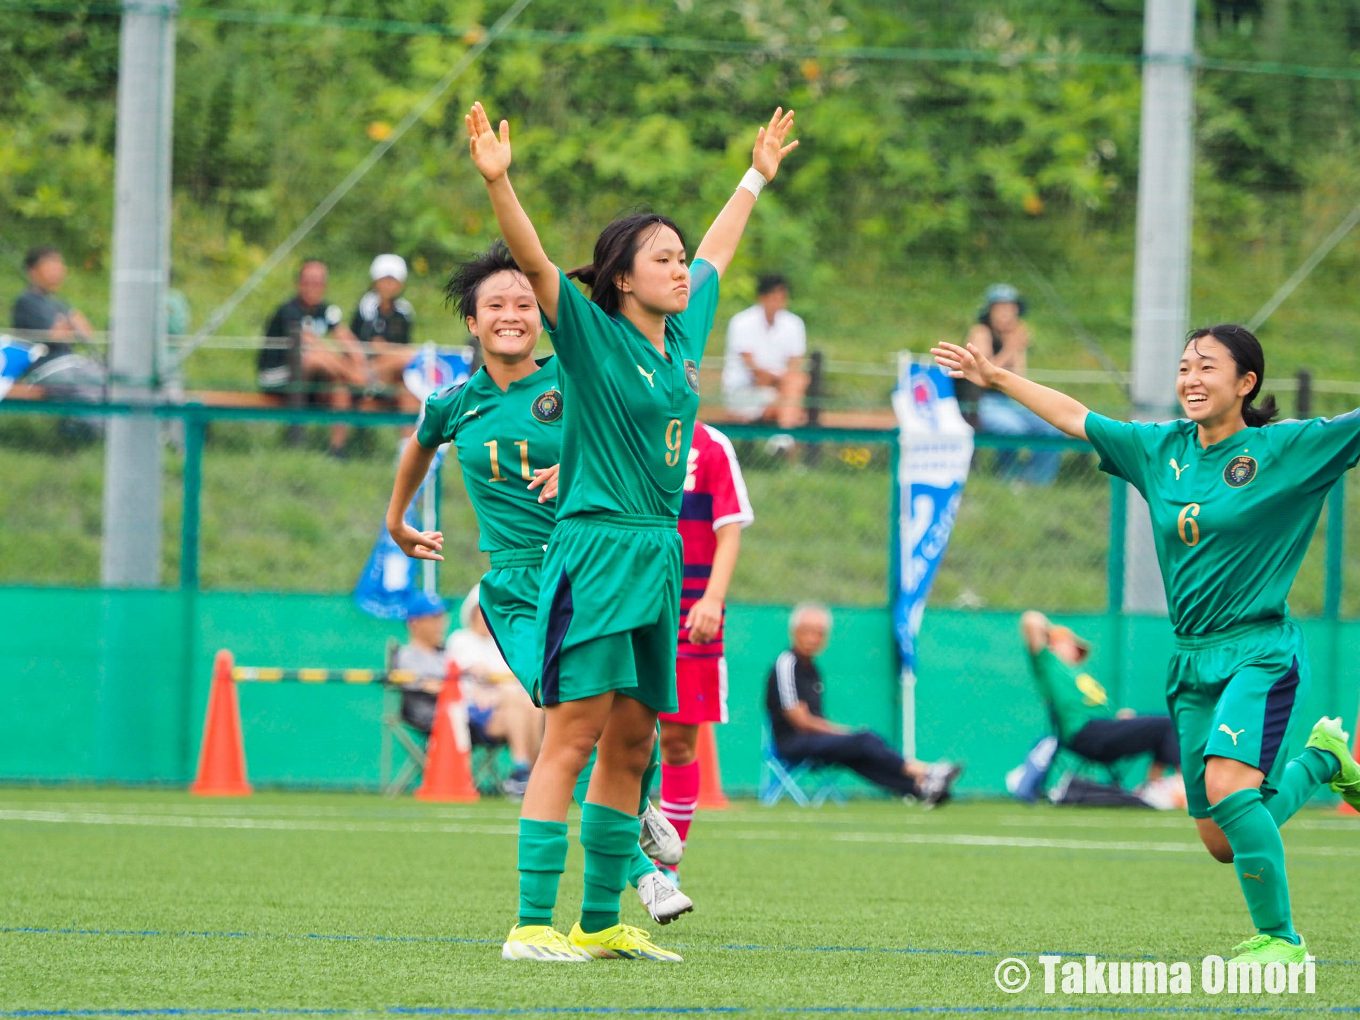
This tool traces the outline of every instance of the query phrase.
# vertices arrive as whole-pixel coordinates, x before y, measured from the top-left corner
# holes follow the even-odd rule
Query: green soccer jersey
[[[540,489],[528,490],[534,471],[559,463],[564,405],[555,358],[548,358],[530,376],[514,381],[503,393],[483,367],[463,385],[435,392],[427,400],[416,438],[422,446],[433,449],[447,442],[454,443],[464,483],[480,526],[480,550],[492,552],[546,545],[555,524],[553,503],[539,503]]]
[[[1090,413],[1086,419],[1086,435],[1101,457],[1100,469],[1130,481],[1144,496],[1150,506],[1156,552],[1163,577],[1171,620],[1178,635],[1207,635],[1238,624],[1278,618],[1288,613],[1286,598],[1307,549],[1327,493],[1344,472],[1360,461],[1360,410],[1336,418],[1287,421],[1261,428],[1246,428],[1207,448],[1200,447],[1194,422],[1128,423]]]
[[[1060,659],[1050,650],[1046,648],[1031,657],[1031,665],[1040,695],[1049,707],[1060,739],[1067,741],[1091,720],[1112,718],[1115,714],[1104,688],[1096,679],[1081,667],[1069,665]]]
[[[567,411],[564,417],[558,519],[597,512],[677,519],[687,470],[687,460],[698,404],[699,367],[718,304],[718,274],[711,264],[700,259],[692,265],[690,300],[685,312],[665,318],[665,356],[625,318],[610,316],[584,295],[562,274],[556,324],[548,329],[558,358]]]

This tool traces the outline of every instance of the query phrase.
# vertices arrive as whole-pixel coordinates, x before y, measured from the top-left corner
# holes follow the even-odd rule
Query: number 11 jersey
[[[436,392],[428,398],[416,437],[422,446],[433,449],[447,442],[454,442],[463,479],[480,527],[479,548],[486,553],[545,546],[554,527],[554,501],[539,503],[540,489],[528,490],[534,470],[549,468],[559,462],[564,404],[555,358],[546,358],[535,373],[515,381],[503,392],[482,368],[464,384]]]

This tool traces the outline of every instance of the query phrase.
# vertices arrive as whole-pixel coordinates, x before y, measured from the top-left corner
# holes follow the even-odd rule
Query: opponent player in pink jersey
[[[684,841],[688,836],[698,798],[700,779],[696,752],[699,724],[726,722],[727,677],[723,646],[724,603],[739,551],[741,530],[755,519],[734,449],[725,434],[696,421],[678,524],[683,544],[684,569],[681,592],[679,641],[677,651],[677,713],[659,715],[662,765],[661,810]],[[658,865],[677,886],[679,881],[673,869]]]

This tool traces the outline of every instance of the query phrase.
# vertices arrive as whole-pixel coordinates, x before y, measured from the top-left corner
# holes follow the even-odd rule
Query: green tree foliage
[[[739,289],[763,259],[816,282],[849,265],[870,274],[929,255],[934,263],[968,262],[1001,237],[1046,264],[1084,272],[1090,235],[1130,238],[1136,188],[1142,0],[978,0],[916,4],[868,0],[538,0],[325,221],[304,247],[343,266],[390,248],[431,266],[485,240],[493,227],[479,182],[466,164],[462,114],[474,97],[511,121],[516,148],[515,179],[554,256],[584,261],[598,226],[620,211],[644,202],[673,214],[696,238],[744,168],[754,129],[777,102],[796,107],[803,146],[781,182],[760,204],[734,278]],[[463,54],[505,7],[482,0],[228,0],[181,9],[178,36],[174,167],[178,256],[225,267],[239,279],[323,197]],[[118,24],[108,5],[76,3],[43,13],[7,8],[0,18],[0,213],[14,244],[53,239],[92,265],[107,258],[111,222],[113,126]],[[1199,72],[1197,215],[1212,244],[1267,240],[1281,207],[1325,221],[1333,204],[1317,198],[1360,182],[1353,162],[1356,81],[1213,68]],[[1360,10],[1340,0],[1202,0],[1197,40],[1211,60],[1357,67]]]

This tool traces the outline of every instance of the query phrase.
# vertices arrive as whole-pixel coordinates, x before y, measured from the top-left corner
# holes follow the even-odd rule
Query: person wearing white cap
[[[381,254],[374,259],[370,267],[372,287],[360,300],[351,321],[350,328],[359,341],[365,344],[371,373],[384,385],[395,389],[399,406],[404,411],[415,413],[419,411],[419,401],[407,391],[402,382],[403,373],[416,352],[413,343],[415,313],[412,304],[401,296],[408,272],[405,260],[397,254]]]

